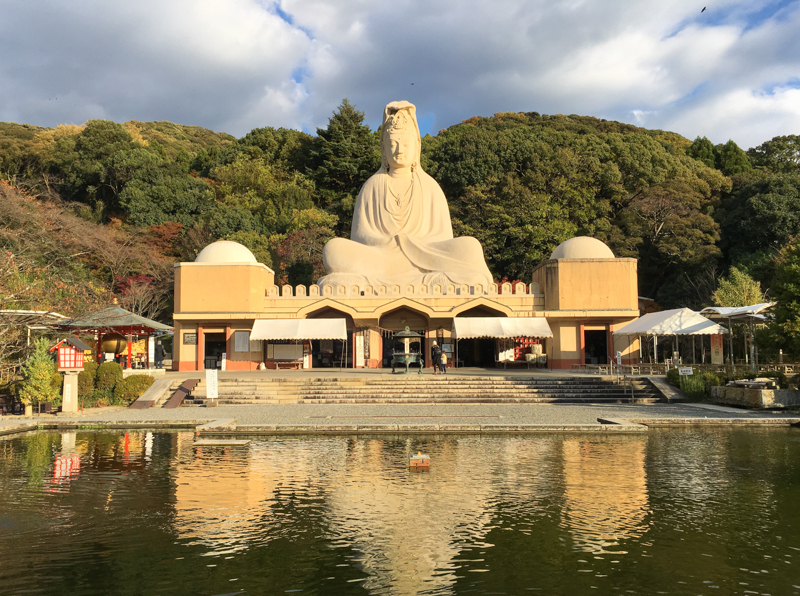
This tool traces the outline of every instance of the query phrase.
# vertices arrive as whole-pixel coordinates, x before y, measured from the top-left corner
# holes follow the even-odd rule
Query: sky
[[[704,135],[717,144],[732,139],[746,150],[778,135],[800,134],[800,0],[271,0],[0,0],[0,120],[38,125],[79,124],[94,118],[149,121],[166,120],[242,136],[258,126],[288,127],[315,133],[346,98],[365,114],[367,124],[377,129],[385,103],[399,99],[415,102],[422,132],[433,134],[473,116],[490,116],[501,111],[586,115],[677,132],[691,139]]]

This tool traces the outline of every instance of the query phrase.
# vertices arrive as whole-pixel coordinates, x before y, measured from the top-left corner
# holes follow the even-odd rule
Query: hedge
[[[139,397],[153,384],[155,379],[151,376],[147,375],[132,375],[123,379],[116,384],[114,391],[114,401],[122,405],[130,403]]]
[[[96,375],[96,388],[99,390],[112,390],[123,377],[122,368],[118,363],[112,362],[105,362],[98,367]]]

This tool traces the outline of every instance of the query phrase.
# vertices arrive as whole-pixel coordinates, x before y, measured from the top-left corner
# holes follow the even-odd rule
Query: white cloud
[[[386,102],[403,98],[417,103],[420,114],[432,115],[432,132],[472,116],[507,111],[584,114],[675,130],[691,139],[702,134],[719,143],[731,138],[746,148],[779,134],[797,133],[800,105],[791,81],[800,77],[800,10],[796,1],[762,23],[753,19],[754,5],[743,0],[719,0],[704,13],[680,0],[605,1],[565,0],[439,0],[430,3],[419,0],[281,0],[279,7],[267,0],[145,0],[111,3],[95,0],[54,1],[46,5],[0,0],[0,118],[46,125],[92,117],[151,120],[164,119],[205,126],[241,135],[258,126],[322,127],[345,96],[363,110],[374,127]],[[55,95],[71,99],[54,107],[48,98]]]

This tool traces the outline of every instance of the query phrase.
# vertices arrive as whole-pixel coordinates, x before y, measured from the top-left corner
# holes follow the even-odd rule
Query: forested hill
[[[146,313],[170,320],[170,262],[190,258],[206,243],[221,238],[242,242],[289,284],[310,283],[323,273],[320,249],[329,238],[348,235],[354,201],[360,186],[380,165],[377,133],[364,124],[363,114],[345,100],[315,136],[288,129],[257,128],[240,139],[201,128],[168,123],[90,121],[82,126],[60,126],[54,129],[0,122],[0,204],[4,267],[0,285],[0,308],[65,308],[25,288],[25,276],[43,270],[47,279],[84,279],[95,300],[107,300],[112,294]],[[564,240],[575,235],[592,235],[606,242],[617,255],[639,258],[640,294],[656,299],[664,308],[760,300],[764,291],[787,307],[782,326],[796,319],[789,280],[800,228],[800,142],[795,135],[777,137],[745,152],[731,141],[715,146],[704,137],[691,141],[681,135],[583,116],[545,115],[531,112],[475,117],[423,139],[423,167],[442,185],[449,202],[455,234],[479,237],[495,279],[530,280],[531,269]],[[107,246],[127,246],[128,260],[120,264],[79,243],[91,227],[98,238],[111,238]],[[55,245],[38,253],[26,213],[47,221]]]

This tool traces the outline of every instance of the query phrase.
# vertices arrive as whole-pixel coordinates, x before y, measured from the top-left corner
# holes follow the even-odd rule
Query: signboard
[[[225,371],[227,368],[226,369],[227,361],[227,355],[224,351],[221,356],[221,370]]]
[[[64,383],[63,388],[63,404],[68,407],[71,403],[71,397],[72,383]]]
[[[250,340],[249,342],[250,333],[247,331],[236,331],[234,334],[234,352],[250,352]]]
[[[690,376],[694,373],[692,367],[678,367],[679,375],[680,376]]]
[[[197,343],[197,334],[195,333],[185,333],[183,336],[183,341],[184,345],[196,345]]]
[[[356,335],[356,367],[364,367],[365,362],[364,353],[364,339],[363,335],[358,334],[360,335]]]
[[[622,355],[621,351],[617,351],[616,354],[616,364],[619,366],[621,366],[622,362]]]
[[[216,369],[209,369],[205,371],[206,373],[207,397],[209,399],[218,399],[218,374]]]
[[[711,363],[717,365],[723,365],[723,334],[716,334],[714,335],[710,335],[711,357]]]

